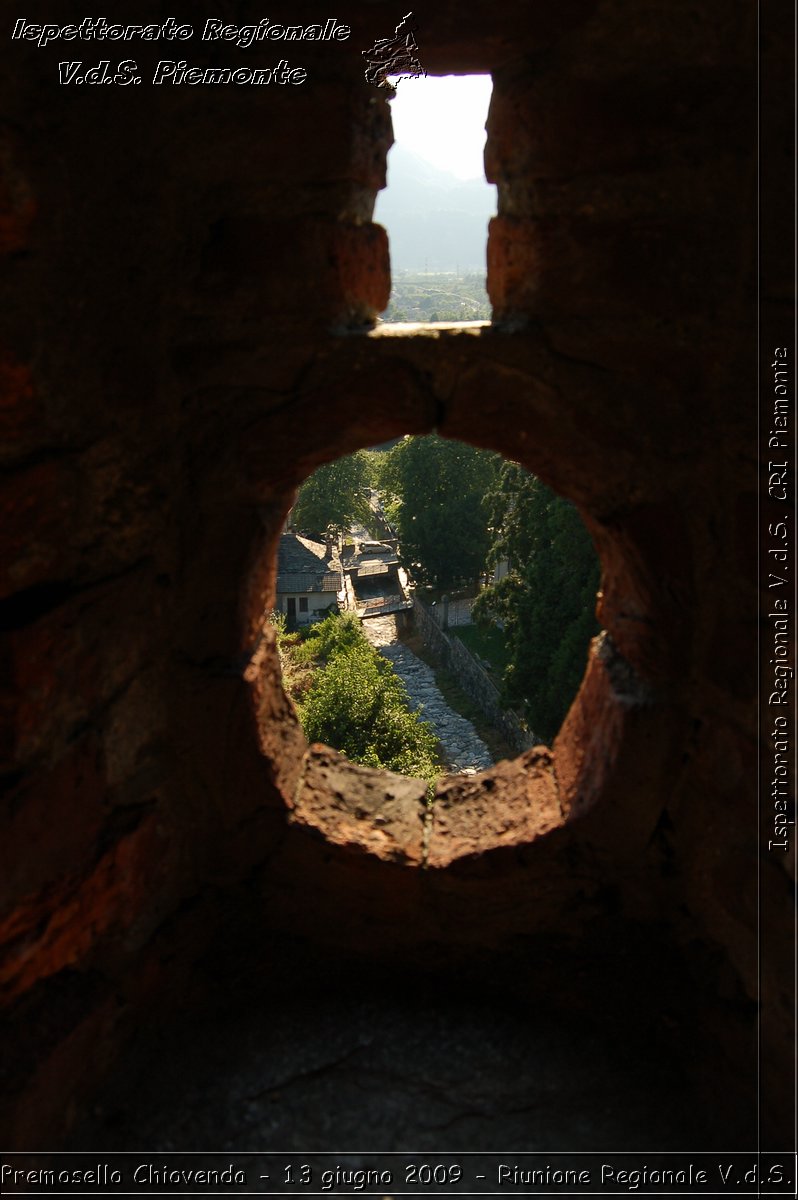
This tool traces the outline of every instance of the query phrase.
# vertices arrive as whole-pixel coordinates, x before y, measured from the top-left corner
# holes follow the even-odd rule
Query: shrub
[[[317,668],[305,696],[296,705],[307,740],[323,742],[344,754],[353,762],[431,780],[440,774],[435,752],[437,740],[429,725],[416,713],[409,710],[407,692],[387,661],[370,646],[355,614],[334,614],[310,629],[302,645],[295,652],[299,661],[316,663]]]

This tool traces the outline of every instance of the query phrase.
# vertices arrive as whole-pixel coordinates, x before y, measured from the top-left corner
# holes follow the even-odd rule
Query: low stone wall
[[[439,606],[438,617],[440,619],[442,608],[444,615],[444,626],[449,629],[464,626],[469,626],[473,624],[471,612],[475,597],[470,597],[447,601]]]
[[[419,598],[413,597],[413,612],[417,628],[425,644],[440,658],[456,677],[463,690],[499,731],[516,752],[521,753],[535,745],[538,740],[515,713],[502,707],[500,693],[493,681],[464,644],[456,637],[450,637],[439,626],[432,612]]]

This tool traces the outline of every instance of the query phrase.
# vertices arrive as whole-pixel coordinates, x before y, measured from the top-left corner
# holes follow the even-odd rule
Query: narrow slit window
[[[485,180],[483,157],[487,116],[492,87],[489,74],[399,79],[391,106],[395,143],[388,155],[388,185],[378,198],[374,218],[389,231],[393,292],[382,319],[387,322],[458,322],[490,319],[491,313],[485,285],[487,226],[496,209],[496,189]]]

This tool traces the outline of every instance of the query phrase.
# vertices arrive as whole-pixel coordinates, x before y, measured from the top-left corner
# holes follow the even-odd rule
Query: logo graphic
[[[413,13],[409,11],[397,26],[393,37],[377,39],[370,49],[362,52],[368,63],[365,73],[366,81],[375,86],[388,89],[391,95],[395,95],[395,89],[388,81],[388,75],[399,75],[415,77],[427,76],[418,56],[418,46],[415,35],[417,26],[413,19]]]

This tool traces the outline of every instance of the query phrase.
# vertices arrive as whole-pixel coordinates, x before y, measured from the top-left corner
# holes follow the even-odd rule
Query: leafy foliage
[[[372,458],[366,451],[359,451],[319,467],[301,486],[292,514],[293,524],[299,529],[318,536],[328,532],[346,532],[355,521],[369,527],[373,516],[367,498],[367,491],[372,483]]]
[[[369,645],[355,614],[333,615],[311,627],[304,642],[293,650],[295,664],[314,664],[315,668],[309,688],[295,701],[304,732],[309,741],[321,741],[344,753],[351,761],[431,780],[440,774],[435,753],[437,741],[429,725],[409,709],[406,690],[388,663]]]
[[[288,631],[286,614],[274,610],[269,616],[269,620],[275,631],[277,648],[280,662],[283,686],[294,702],[298,703],[311,685],[313,672],[311,667],[301,655],[301,636],[297,631]]]
[[[590,538],[574,506],[551,491],[543,483],[516,464],[506,463],[487,502],[494,535],[490,558],[493,564],[509,559],[510,572],[484,590],[473,607],[477,619],[502,623],[506,635],[510,661],[503,678],[507,702],[522,706],[535,734],[550,741],[557,732],[582,677],[589,640],[599,631],[594,612],[600,569]]]
[[[386,498],[386,512],[397,528],[403,562],[418,582],[445,588],[478,579],[483,571],[490,544],[488,521],[482,499],[496,481],[501,460],[499,455],[434,435],[405,438],[383,456],[380,486]]]

